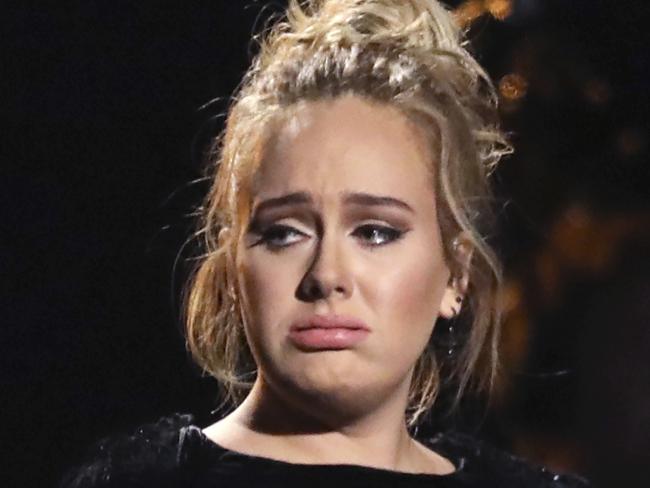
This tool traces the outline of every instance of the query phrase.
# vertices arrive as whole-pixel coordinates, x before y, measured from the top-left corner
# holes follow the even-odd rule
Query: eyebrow
[[[388,196],[383,196],[362,192],[343,192],[343,203],[349,205],[357,205],[373,207],[386,206],[399,208],[410,212],[415,213],[412,207],[402,200]],[[314,200],[308,192],[294,192],[282,196],[266,199],[257,204],[252,215],[257,215],[262,212],[274,208],[286,206],[312,204]]]
[[[253,211],[253,215],[256,215],[267,210],[274,208],[293,205],[301,205],[313,203],[313,200],[307,192],[295,192],[277,197],[266,199],[256,205]]]
[[[388,196],[382,196],[370,194],[369,193],[357,192],[350,193],[346,192],[344,195],[344,203],[367,206],[391,206],[406,210],[414,214],[415,212],[412,207],[402,200]]]

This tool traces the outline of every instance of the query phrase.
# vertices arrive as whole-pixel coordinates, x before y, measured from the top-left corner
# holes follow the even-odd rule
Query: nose
[[[349,297],[352,290],[352,286],[349,271],[346,265],[341,243],[337,241],[336,236],[322,236],[315,251],[313,260],[296,290],[296,298],[302,301],[311,302],[330,299],[335,296],[343,298]]]

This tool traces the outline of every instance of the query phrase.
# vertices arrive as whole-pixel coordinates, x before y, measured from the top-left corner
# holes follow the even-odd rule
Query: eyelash
[[[385,237],[384,241],[380,243],[371,243],[367,246],[376,247],[386,245],[399,240],[404,234],[404,232],[388,226],[373,224],[365,224],[358,227],[353,233],[353,235],[358,235],[364,233],[364,231],[368,231],[376,236],[379,233],[383,233]]]
[[[279,249],[288,247],[294,243],[274,243],[273,240],[278,238],[277,235],[279,233],[285,235],[291,233],[300,236],[304,236],[307,235],[290,226],[277,224],[278,225],[271,225],[259,233],[261,237],[254,245],[262,244],[271,249]]]
[[[365,224],[356,228],[352,234],[354,236],[361,237],[365,232],[365,238],[372,234],[374,238],[379,234],[384,234],[385,241],[379,242],[368,242],[364,245],[371,248],[383,246],[399,240],[403,236],[405,232],[385,225],[369,224]],[[273,241],[278,238],[277,233],[282,234],[285,238],[287,234],[294,234],[300,236],[305,236],[307,235],[290,226],[278,224],[268,227],[260,233],[261,237],[254,245],[263,244],[270,249],[277,250],[291,246],[297,241],[286,243],[288,242],[278,243]],[[372,237],[362,240],[370,241]]]

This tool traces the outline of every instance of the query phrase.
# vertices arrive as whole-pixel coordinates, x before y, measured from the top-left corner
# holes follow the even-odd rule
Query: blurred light
[[[521,305],[523,297],[523,293],[521,288],[518,283],[510,282],[505,284],[500,291],[499,300],[501,310],[506,314],[514,310]]]
[[[464,28],[470,25],[475,20],[485,13],[485,6],[483,0],[467,0],[454,10],[454,14],[460,26]]]
[[[528,87],[528,81],[522,76],[516,73],[512,73],[504,76],[499,83],[499,92],[503,98],[509,101],[516,101],[521,99],[526,95]]]
[[[594,213],[582,203],[576,203],[565,210],[564,214],[554,224],[549,234],[550,238],[548,251],[552,254],[556,266],[563,268],[565,273],[585,272],[591,274],[601,274],[615,263],[615,259],[623,241],[640,228],[639,221],[630,215],[611,217],[606,217]]]
[[[524,290],[520,281],[507,279],[502,286],[498,297],[504,320],[500,340],[500,360],[503,366],[502,372],[495,385],[492,398],[497,402],[507,400],[508,392],[513,383],[513,371],[520,371],[528,353],[529,347],[530,321],[529,312],[524,301]]]
[[[565,210],[564,217],[568,225],[574,228],[584,229],[588,229],[591,224],[592,226],[592,216],[587,209],[583,206],[579,204],[574,204]]]
[[[513,4],[512,0],[467,0],[455,9],[454,14],[460,26],[464,28],[469,26],[473,22],[484,14],[488,13],[498,20],[503,20],[512,14],[513,8]]]
[[[485,0],[484,3],[487,10],[493,17],[499,20],[503,20],[512,14],[513,9],[512,0]]]
[[[603,105],[607,103],[611,97],[611,91],[609,85],[605,80],[593,79],[585,83],[584,92],[585,99],[590,103],[594,105]]]
[[[618,134],[617,143],[619,151],[622,155],[629,157],[635,156],[641,153],[646,149],[647,141],[646,136],[642,130],[637,128],[625,128]]]

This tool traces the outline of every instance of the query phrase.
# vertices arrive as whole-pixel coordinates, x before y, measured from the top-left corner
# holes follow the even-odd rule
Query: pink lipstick
[[[339,350],[351,348],[365,339],[370,332],[369,327],[362,321],[352,317],[337,315],[314,315],[292,325],[289,332],[289,338],[299,349],[311,351],[326,350]]]

